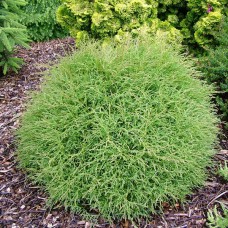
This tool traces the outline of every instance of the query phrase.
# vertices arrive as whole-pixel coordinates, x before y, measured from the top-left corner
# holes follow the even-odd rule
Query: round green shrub
[[[206,177],[205,169],[210,163],[214,145],[218,131],[216,126],[217,122],[210,100],[212,89],[197,78],[200,73],[196,71],[191,62],[159,38],[152,41],[132,41],[116,47],[108,46],[102,47],[96,42],[81,46],[79,50],[71,56],[66,58],[50,71],[40,91],[33,98],[22,118],[21,127],[18,132],[18,157],[22,168],[26,169],[32,179],[46,188],[52,203],[61,202],[68,208],[85,216],[90,212],[101,214],[105,219],[118,218],[133,219],[142,216],[149,216],[151,212],[155,212],[160,208],[163,202],[173,203],[184,198],[194,187],[202,185]]]

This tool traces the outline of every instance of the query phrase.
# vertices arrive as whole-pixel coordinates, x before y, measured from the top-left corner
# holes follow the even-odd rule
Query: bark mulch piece
[[[46,228],[55,227],[83,227],[87,228],[92,227],[90,223],[83,220],[77,215],[64,210],[64,208],[57,205],[51,209],[46,206],[48,196],[41,188],[30,183],[23,172],[17,168],[17,163],[15,155],[15,140],[13,134],[19,123],[19,118],[24,110],[26,101],[29,97],[28,92],[34,90],[38,90],[42,79],[42,72],[46,69],[45,65],[51,62],[54,63],[58,61],[59,57],[70,53],[74,48],[74,40],[70,38],[59,40],[54,40],[47,42],[31,44],[31,50],[18,49],[17,56],[22,57],[26,62],[18,74],[12,73],[0,79],[0,179],[0,227],[11,227],[15,228],[20,227],[48,227]],[[164,203],[164,214],[154,216],[148,221],[141,220],[135,223],[140,227],[183,227],[205,227],[207,210],[213,208],[219,201],[228,204],[228,184],[213,174],[213,170],[210,170],[211,174],[205,186],[195,191],[195,193],[187,197],[188,202],[184,205],[176,204],[174,208],[171,208],[168,203]],[[224,164],[228,157],[228,139],[221,140],[221,149],[215,157],[217,164]],[[130,221],[119,221],[109,224],[100,218],[99,224],[93,224],[97,228],[110,227],[116,228],[121,227],[125,228],[133,226]]]

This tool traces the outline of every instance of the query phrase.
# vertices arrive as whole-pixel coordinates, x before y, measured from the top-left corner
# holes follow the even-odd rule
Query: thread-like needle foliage
[[[210,102],[210,98],[213,90],[210,86],[203,84],[197,77],[201,74],[192,67],[192,61],[181,55],[169,45],[161,40],[154,39],[145,41],[134,41],[115,47],[110,46],[100,47],[99,43],[89,43],[81,47],[71,56],[67,57],[51,70],[39,93],[35,94],[22,119],[20,128],[18,132],[18,156],[21,167],[25,169],[33,180],[45,187],[50,196],[51,203],[61,202],[68,208],[85,216],[89,213],[99,213],[107,219],[116,218],[134,219],[143,216],[147,217],[161,207],[163,202],[173,203],[184,198],[195,187],[202,185],[206,177],[206,167],[210,164],[218,131],[214,109]]]

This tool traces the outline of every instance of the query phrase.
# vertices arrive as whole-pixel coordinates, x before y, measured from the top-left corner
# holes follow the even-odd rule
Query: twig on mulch
[[[211,200],[207,206],[208,209],[209,207],[209,205],[222,196],[228,193],[228,189],[227,191],[223,192],[217,196],[212,200]]]

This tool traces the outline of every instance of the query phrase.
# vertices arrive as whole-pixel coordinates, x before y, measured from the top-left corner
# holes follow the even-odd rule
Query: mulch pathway
[[[46,69],[46,65],[51,62],[54,63],[58,61],[59,57],[71,52],[74,48],[74,41],[70,38],[59,40],[53,40],[48,42],[31,44],[31,50],[18,49],[17,55],[23,58],[25,63],[19,73],[10,73],[5,77],[0,78],[0,227],[10,227],[14,228],[21,227],[25,228],[40,227],[45,227],[49,228],[54,227],[73,227],[83,227],[88,228],[92,226],[99,227],[111,227],[115,228],[120,227],[126,228],[131,226],[130,221],[117,221],[110,224],[101,219],[97,224],[91,224],[85,221],[77,215],[65,210],[61,205],[57,205],[53,208],[48,208],[46,204],[48,196],[42,188],[33,185],[26,179],[26,175],[17,166],[17,161],[15,153],[16,148],[13,134],[19,125],[19,118],[24,110],[26,101],[29,99],[29,92],[33,90],[38,90],[39,86],[42,81],[42,72]],[[137,223],[139,227],[163,227],[167,228],[172,227],[204,227],[206,222],[206,215],[208,210],[214,207],[218,202],[222,202],[228,205],[228,184],[215,175],[210,168],[210,175],[204,187],[197,190],[191,195],[187,197],[188,202],[184,205],[177,204],[172,208],[166,203],[164,203],[164,214],[159,216],[152,216],[149,221],[141,220]],[[221,142],[221,148],[215,158],[217,164],[223,163],[228,157],[228,140],[224,138]]]

